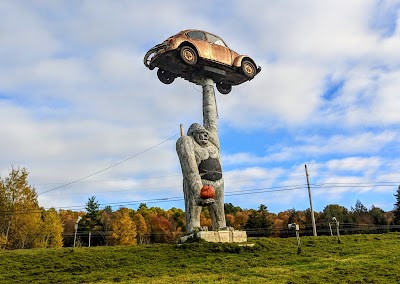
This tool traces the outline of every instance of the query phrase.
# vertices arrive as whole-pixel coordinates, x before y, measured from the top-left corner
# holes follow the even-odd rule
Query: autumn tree
[[[63,243],[62,232],[63,234],[63,226],[61,218],[53,207],[48,210],[43,209],[42,214],[42,223],[39,232],[37,241],[37,247],[50,248],[58,248],[62,247]]]
[[[226,223],[227,227],[234,227],[235,216],[232,214],[225,214]]]
[[[212,223],[210,213],[208,209],[208,207],[202,207],[201,213],[200,216],[200,225],[203,227],[208,227],[208,229],[211,229],[212,227]]]
[[[234,216],[234,221],[232,225],[233,225],[234,229],[239,230],[243,230],[246,223],[249,218],[249,213],[246,211],[238,211]]]
[[[173,241],[173,236],[170,230],[171,226],[171,224],[166,217],[162,216],[163,215],[159,216],[157,213],[153,213],[149,215],[149,223],[151,230],[151,239],[153,242],[160,243],[169,243]]]
[[[141,213],[137,212],[134,215],[133,219],[135,223],[137,231],[137,243],[140,244],[148,244],[150,243],[149,228],[147,224],[145,219]]]
[[[168,219],[171,223],[171,231],[175,239],[179,237],[186,231],[185,212],[181,209],[173,207],[166,212],[168,217]]]
[[[41,211],[38,206],[37,195],[35,188],[28,184],[28,171],[24,168],[12,168],[7,178],[1,179],[0,177],[0,210],[2,211],[0,215],[0,234],[3,245],[5,247],[13,249],[18,248],[29,248],[34,247],[35,240],[39,229],[41,225]]]
[[[64,246],[73,246],[74,236],[75,229],[74,228],[76,222],[79,216],[83,216],[86,214],[83,212],[75,212],[71,210],[64,210],[60,209],[58,214],[60,218],[63,225],[63,242]]]
[[[137,243],[136,240],[137,231],[135,222],[131,219],[128,208],[121,208],[113,213],[113,219],[112,217],[111,227],[112,231],[108,238],[111,244],[116,245],[134,245]]]

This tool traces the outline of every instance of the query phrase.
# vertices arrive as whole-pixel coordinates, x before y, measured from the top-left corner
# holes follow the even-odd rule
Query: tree
[[[332,222],[332,218],[335,217],[342,223],[345,222],[349,222],[349,214],[348,210],[344,207],[337,204],[331,204],[326,206],[323,210],[322,217],[324,221],[329,222],[327,223]]]
[[[397,193],[393,195],[396,197],[396,201],[393,213],[394,214],[393,223],[396,225],[400,225],[400,185],[397,190]]]
[[[168,219],[171,223],[172,227],[171,230],[173,233],[176,236],[186,231],[185,216],[185,212],[181,209],[180,209],[173,207],[166,212],[168,217]]]
[[[374,225],[388,225],[388,221],[384,211],[380,208],[373,205],[370,211],[369,212],[370,217],[372,220]]]
[[[234,221],[233,225],[234,229],[239,230],[245,229],[244,228],[245,224],[246,224],[249,217],[249,215],[247,211],[240,211],[236,213],[234,217]]]
[[[150,243],[149,230],[146,221],[142,215],[141,213],[135,213],[133,218],[136,225],[137,231],[137,243],[140,244],[146,244]]]
[[[109,234],[111,230],[112,216],[113,212],[111,206],[106,206],[102,211],[101,209],[100,217],[100,221],[102,225],[103,234],[106,236],[109,235]],[[109,245],[107,240],[109,239],[105,238],[105,245]]]
[[[0,235],[4,246],[11,249],[20,248],[29,248],[34,247],[34,243],[41,225],[41,211],[38,205],[36,189],[28,184],[28,171],[24,168],[14,168],[13,166],[7,178],[1,179],[0,177],[0,203],[1,207],[0,222]]]
[[[225,203],[224,206],[224,210],[225,214],[231,214],[233,215],[237,213],[238,212],[242,211],[242,210],[239,206],[235,206],[231,203]]]
[[[42,216],[43,221],[40,230],[38,241],[38,247],[49,248],[61,248],[63,244],[63,240],[62,236],[63,230],[63,225],[60,217],[54,208],[51,208],[47,211],[43,209]]]
[[[354,209],[352,206],[351,208],[351,212],[354,222],[358,224],[371,224],[373,223],[368,213],[368,209],[362,204],[360,200],[357,200]]]
[[[157,215],[158,214],[152,213],[149,217],[149,222],[151,229],[151,238],[153,242],[160,243],[168,243],[172,241],[173,236],[170,231],[171,225],[171,224],[166,217]]]
[[[136,245],[136,239],[137,231],[135,223],[130,217],[129,210],[128,208],[122,208],[114,212],[111,224],[112,233],[109,237],[110,241],[113,245]]]
[[[226,214],[225,216],[226,222],[227,227],[234,227],[234,223],[235,219],[234,215],[230,214]]]
[[[258,211],[252,210],[246,223],[245,228],[246,229],[253,229],[252,231],[252,235],[257,236],[269,236],[271,233],[271,229],[272,223],[270,219],[268,218],[269,213],[266,206],[262,204],[261,204]]]
[[[211,229],[212,227],[212,222],[209,210],[208,211],[208,207],[202,207],[200,218],[200,225],[203,227],[208,227],[208,229]]]
[[[74,212],[71,210],[61,210],[63,209],[59,210],[59,216],[63,225],[63,242],[64,246],[73,246],[75,229],[74,227],[78,218],[78,216],[83,216],[86,214],[83,212]]]
[[[95,228],[101,224],[100,220],[101,214],[99,207],[99,203],[95,200],[95,196],[90,197],[87,202],[85,208],[87,212],[85,216],[85,224],[89,231],[93,231]]]

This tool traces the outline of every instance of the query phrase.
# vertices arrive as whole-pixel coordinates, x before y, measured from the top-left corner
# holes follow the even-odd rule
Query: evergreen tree
[[[239,206],[235,206],[231,203],[225,203],[224,206],[224,210],[225,214],[231,214],[233,215],[237,213],[238,212],[242,211],[242,210]]]
[[[101,214],[100,207],[99,203],[95,200],[95,196],[91,196],[88,200],[85,207],[87,213],[83,216],[82,221],[78,224],[83,224],[78,227],[80,232],[80,236],[87,236],[87,242],[89,246],[96,245],[100,245],[104,244],[104,239],[98,235],[100,233],[91,234],[94,232],[102,231]],[[82,241],[86,239],[86,237],[82,237]]]
[[[258,211],[252,210],[251,211],[251,212],[244,228],[247,229],[253,229],[250,234],[254,235],[255,236],[269,236],[271,233],[271,228],[272,224],[268,217],[269,213],[266,206],[262,204],[261,204]]]
[[[393,213],[394,213],[393,223],[396,225],[400,225],[400,185],[397,190],[397,193],[393,195],[396,197],[396,201]]]
[[[101,220],[101,213],[99,207],[99,203],[95,200],[95,196],[90,197],[87,202],[85,207],[87,214],[86,212],[85,219],[85,224],[87,228],[90,232],[96,229],[98,229],[98,226],[101,225],[100,218]]]

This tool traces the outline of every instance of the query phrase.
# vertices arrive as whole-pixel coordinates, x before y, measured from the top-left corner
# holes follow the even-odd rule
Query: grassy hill
[[[297,255],[297,243],[295,238],[280,239],[274,238],[249,239],[249,243],[256,244],[252,247],[240,246],[233,244],[194,243],[179,245],[158,244],[145,246],[123,247],[105,247],[19,250],[11,251],[0,251],[0,283],[168,283],[308,283],[400,283],[400,233],[390,233],[379,235],[352,235],[342,236],[340,244],[335,237],[301,237],[302,251]]]

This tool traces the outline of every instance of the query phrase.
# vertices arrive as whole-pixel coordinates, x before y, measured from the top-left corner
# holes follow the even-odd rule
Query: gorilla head
[[[204,127],[197,123],[193,123],[189,128],[187,134],[188,136],[192,136],[199,145],[203,147],[207,146],[209,138],[209,133]]]

